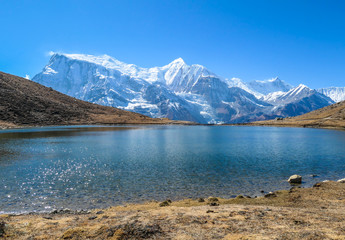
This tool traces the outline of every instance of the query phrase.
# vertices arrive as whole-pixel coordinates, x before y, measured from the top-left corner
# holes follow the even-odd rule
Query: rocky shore
[[[345,239],[345,180],[336,182],[328,181],[315,184],[312,188],[301,188],[297,185],[288,190],[276,191],[257,198],[252,198],[240,195],[232,199],[223,199],[212,197],[205,199],[189,199],[173,202],[169,200],[162,202],[153,201],[148,203],[113,207],[100,210],[85,211],[57,210],[50,213],[17,215],[0,215],[0,236],[5,239],[314,239]]]

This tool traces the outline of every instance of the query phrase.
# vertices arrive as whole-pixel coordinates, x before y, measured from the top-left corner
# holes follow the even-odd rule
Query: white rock
[[[302,183],[302,176],[298,175],[292,175],[288,180],[289,183]]]
[[[340,178],[337,182],[341,183],[345,183],[345,178],[341,179]]]

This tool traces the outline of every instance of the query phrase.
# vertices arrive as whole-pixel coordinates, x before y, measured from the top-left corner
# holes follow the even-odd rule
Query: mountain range
[[[97,56],[82,54],[72,54],[54,53],[47,64],[32,80],[36,82],[68,95],[85,101],[139,113],[156,118],[167,118],[175,120],[184,120],[202,123],[238,123],[272,119],[279,117],[287,117],[300,115],[329,105],[341,100],[345,99],[345,88],[334,88],[314,90],[302,84],[295,87],[278,78],[262,81],[244,82],[237,78],[227,79],[217,75],[200,64],[187,65],[181,57],[162,67],[144,68],[122,62],[107,55]]]

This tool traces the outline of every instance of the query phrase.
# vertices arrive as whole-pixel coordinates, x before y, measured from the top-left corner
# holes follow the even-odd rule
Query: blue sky
[[[316,0],[304,1],[261,0],[257,1],[222,1],[212,0],[208,1],[168,0],[120,0],[106,1],[102,0],[16,1],[8,1],[0,0],[0,24],[2,33],[0,39],[0,70],[21,76],[28,74],[32,77],[42,69],[49,59],[48,51],[58,51],[70,53],[107,54],[125,62],[145,67],[160,66],[167,64],[180,56],[189,64],[197,63],[226,78],[238,77],[245,81],[268,79],[277,76],[294,85],[303,83],[312,88],[335,86],[345,86],[345,1],[320,1]]]

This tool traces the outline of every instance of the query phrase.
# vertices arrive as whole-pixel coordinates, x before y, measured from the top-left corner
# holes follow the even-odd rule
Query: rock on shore
[[[288,180],[289,183],[294,183],[298,184],[302,183],[302,176],[298,175],[292,175]]]

